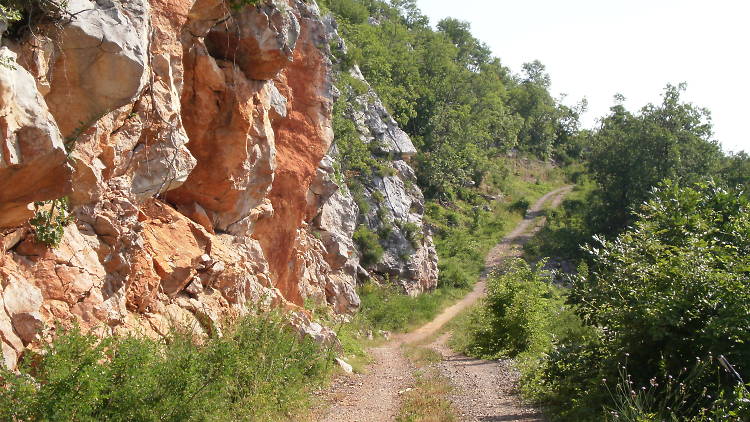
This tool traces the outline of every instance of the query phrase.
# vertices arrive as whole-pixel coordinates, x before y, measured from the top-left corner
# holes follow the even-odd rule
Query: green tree
[[[710,116],[708,110],[680,101],[680,93],[685,90],[685,84],[677,86],[669,85],[665,88],[662,104],[658,105],[648,104],[637,114],[630,113],[620,104],[614,106],[592,139],[591,152],[588,163],[589,170],[600,188],[598,194],[602,208],[595,213],[595,220],[591,222],[601,233],[616,233],[631,222],[633,217],[632,210],[648,197],[650,189],[666,178],[672,178],[688,183],[702,179],[717,172],[722,155],[718,143],[712,139]]]

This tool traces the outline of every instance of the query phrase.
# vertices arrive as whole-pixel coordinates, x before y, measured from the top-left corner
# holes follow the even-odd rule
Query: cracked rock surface
[[[362,216],[348,191],[334,181],[335,143],[331,120],[336,91],[330,48],[334,35],[330,17],[324,19],[314,1],[279,0],[233,10],[224,0],[72,0],[67,3],[70,18],[56,25],[42,26],[13,39],[3,38],[0,50],[10,66],[0,66],[0,340],[4,365],[14,368],[24,351],[38,347],[41,338],[59,322],[103,335],[135,332],[155,337],[165,334],[173,324],[188,324],[199,334],[219,331],[221,322],[259,309],[284,308],[297,330],[322,342],[334,341],[332,331],[311,321],[301,306],[309,300],[343,313],[355,312],[360,303],[355,288],[362,270],[352,235],[358,224],[379,225],[378,216]],[[422,231],[423,200],[407,161],[416,151],[378,100],[357,105],[364,136],[382,140],[392,158],[393,175],[368,182],[368,195],[381,188],[389,201],[387,218],[411,223]],[[412,243],[399,228],[386,243],[388,254],[372,273],[389,274],[413,294],[429,289],[437,280],[436,254],[428,235]],[[34,203],[67,197],[75,221],[66,227],[55,249],[39,243],[28,221],[35,213]]]

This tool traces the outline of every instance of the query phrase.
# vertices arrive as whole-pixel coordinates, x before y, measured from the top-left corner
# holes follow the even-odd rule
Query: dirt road
[[[473,290],[460,301],[445,310],[433,320],[414,331],[398,336],[381,347],[369,349],[374,361],[367,373],[341,378],[334,383],[331,394],[333,403],[321,419],[328,422],[380,422],[394,420],[398,412],[400,404],[400,393],[411,385],[413,368],[403,354],[401,346],[406,343],[417,343],[435,335],[440,328],[463,310],[477,302],[485,293],[486,275],[508,258],[521,255],[521,246],[544,224],[543,210],[549,201],[549,207],[557,207],[572,187],[568,186],[547,193],[530,207],[523,221],[495,247],[486,256],[484,274]],[[455,390],[452,400],[464,421],[538,421],[540,416],[537,412],[522,405],[514,390],[517,376],[509,365],[491,361],[474,360],[453,353],[445,344],[446,335],[429,345],[445,357],[439,366],[441,370],[453,383]]]

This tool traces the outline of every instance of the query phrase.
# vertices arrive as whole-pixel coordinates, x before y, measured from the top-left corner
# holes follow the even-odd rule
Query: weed
[[[360,225],[354,233],[353,235],[353,239],[359,250],[362,256],[361,261],[363,266],[368,267],[372,266],[378,263],[384,254],[384,248],[380,245],[378,235],[373,232],[364,225]]]
[[[402,397],[403,401],[399,414],[396,419],[399,422],[454,422],[457,418],[448,397],[452,389],[449,380],[440,374],[435,370],[429,370],[425,372],[418,372],[416,375],[416,380],[414,388],[404,393]]]
[[[73,217],[70,213],[68,200],[67,196],[56,200],[42,202],[35,202],[36,211],[34,217],[29,222],[34,230],[36,240],[53,248],[58,246],[64,234],[65,227],[73,221]]]

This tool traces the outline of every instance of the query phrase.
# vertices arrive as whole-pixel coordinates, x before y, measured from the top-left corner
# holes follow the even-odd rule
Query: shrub
[[[67,11],[68,0],[4,0],[0,6],[0,13],[9,25],[7,31],[7,35],[17,38],[28,29],[43,23],[50,23],[59,27],[64,19],[69,19],[73,16]]]
[[[310,388],[321,382],[329,371],[330,354],[309,339],[300,340],[279,314],[246,317],[227,330],[223,337],[211,336],[198,344],[188,330],[176,330],[161,341],[132,336],[100,339],[75,329],[62,332],[37,355],[28,355],[17,373],[0,368],[4,387],[0,391],[0,420],[46,421],[51,420],[118,421],[277,420],[282,419],[306,405]]]
[[[353,239],[359,250],[362,256],[361,261],[363,266],[368,267],[372,266],[378,263],[384,254],[384,250],[380,244],[378,235],[370,230],[364,225],[360,225],[354,233],[353,235]]]
[[[36,240],[53,248],[58,246],[64,234],[65,227],[73,221],[73,217],[69,211],[68,199],[65,197],[51,201],[35,203],[36,210],[35,215],[29,222],[34,230]]]
[[[750,267],[750,207],[745,196],[719,188],[709,182],[684,189],[673,183],[667,182],[653,192],[650,200],[639,208],[637,223],[613,241],[598,240],[599,246],[586,248],[592,262],[590,270],[583,265],[574,280],[569,300],[583,320],[599,334],[595,341],[584,343],[568,342],[560,344],[546,362],[542,384],[549,386],[556,397],[567,396],[565,406],[574,408],[569,414],[601,410],[603,406],[629,408],[635,406],[659,420],[660,406],[670,403],[668,383],[661,383],[636,403],[617,395],[607,396],[605,387],[614,392],[623,360],[628,362],[628,381],[639,386],[649,386],[652,379],[680,374],[696,360],[709,361],[712,356],[725,355],[728,360],[735,363],[738,375],[746,380],[750,375],[750,347],[746,339],[750,338],[750,328],[747,323],[750,307],[747,272]],[[719,402],[703,399],[735,396],[738,381],[723,371],[707,371],[684,385],[683,397],[690,403],[703,400],[699,406],[679,409],[678,417],[685,421],[718,411]],[[578,415],[566,420],[583,420]]]
[[[518,214],[524,215],[526,214],[529,207],[530,207],[530,203],[528,199],[524,198],[521,198],[512,203],[509,207],[509,211],[520,213]]]
[[[439,268],[439,284],[441,287],[462,288],[469,288],[473,283],[467,272],[455,258],[445,258],[440,260],[438,264]]]
[[[548,350],[552,341],[552,325],[562,301],[548,280],[522,260],[515,260],[505,274],[495,274],[487,279],[487,294],[470,319],[470,339],[467,350],[471,355],[491,358],[504,357],[515,357],[521,353]]]
[[[409,222],[400,222],[399,227],[411,244],[414,249],[419,249],[424,239],[424,235],[420,226],[415,223]]]
[[[369,202],[368,202],[364,192],[364,188],[362,184],[356,181],[350,181],[348,184],[354,200],[358,207],[360,215],[366,215],[370,212],[371,208]]]

